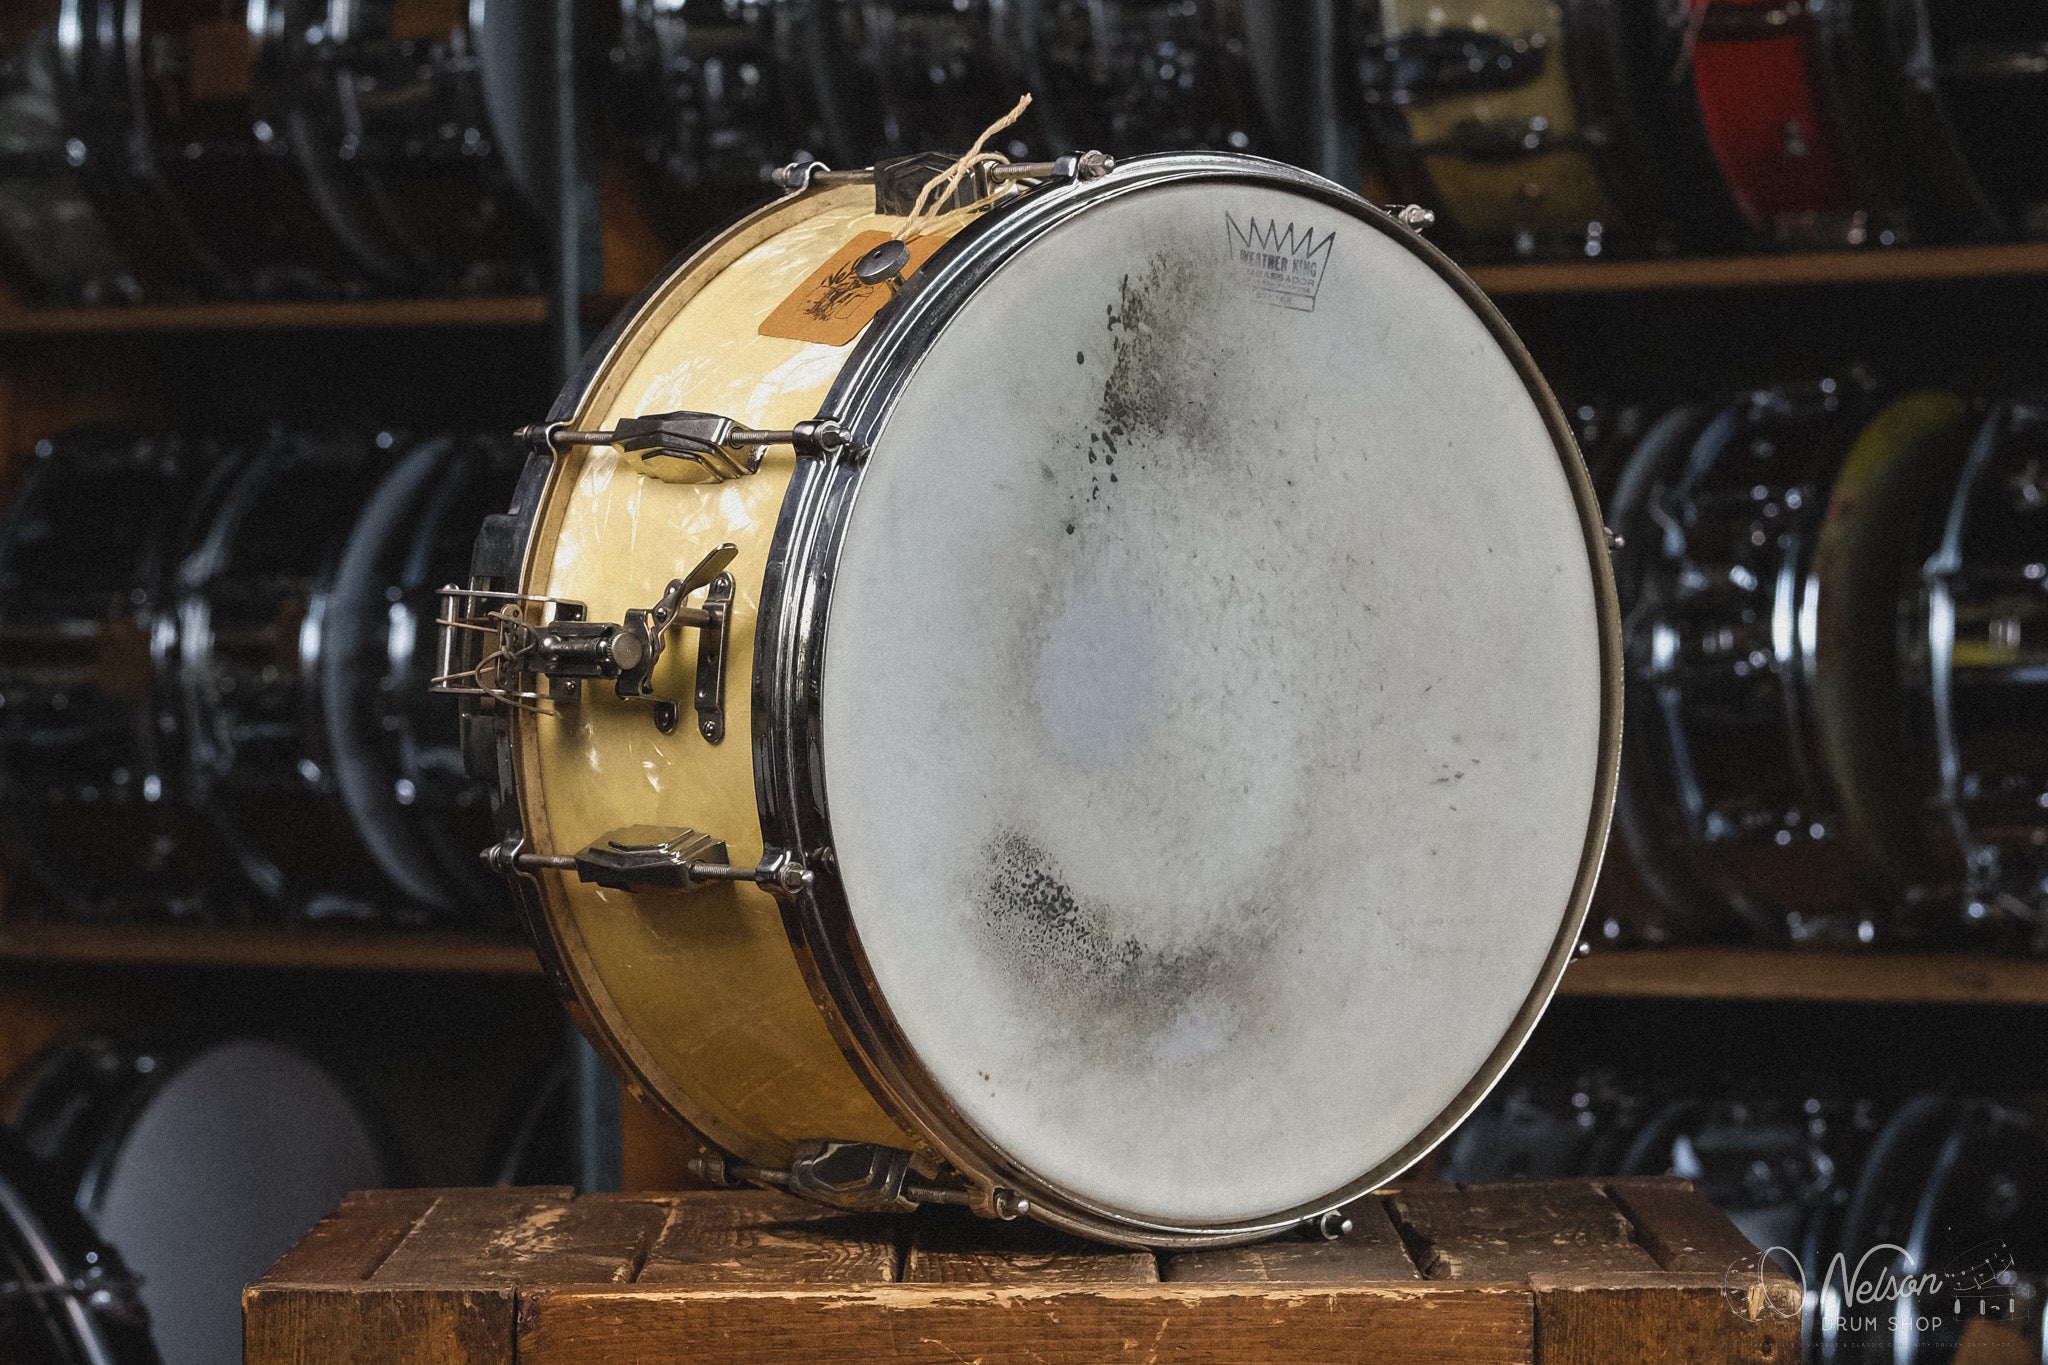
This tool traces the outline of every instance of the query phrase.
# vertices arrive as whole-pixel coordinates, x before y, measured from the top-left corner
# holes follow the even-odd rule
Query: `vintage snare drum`
[[[207,914],[220,905],[218,867],[225,852],[202,818],[184,801],[183,718],[163,685],[163,617],[176,593],[172,579],[195,507],[234,470],[234,460],[206,443],[90,429],[37,444],[33,461],[0,522],[0,808],[10,841],[56,913],[90,919]]]
[[[1447,226],[1472,253],[1493,256],[1600,255],[1620,212],[1601,176],[1591,131],[1573,94],[1564,14],[1556,0],[1469,0],[1451,11],[1429,0],[1359,0],[1353,11],[1361,93],[1372,131],[1399,191],[1419,195],[1448,215]]]
[[[0,21],[0,254],[16,287],[27,297],[43,303],[68,304],[131,301],[143,293],[143,278],[90,196],[82,169],[88,151],[72,127],[58,50],[59,0],[43,0],[37,4],[14,5]]]
[[[425,692],[435,659],[437,588],[466,564],[477,521],[504,503],[520,462],[516,448],[506,439],[442,436],[422,440],[405,453],[373,491],[338,557],[321,614],[317,660],[320,727],[335,797],[392,888],[442,921],[507,916],[503,887],[480,866],[475,850],[491,829],[487,787],[466,775],[455,716]]]
[[[660,0],[620,0],[620,32],[611,54],[613,87],[607,93],[620,134],[634,158],[652,173],[654,206],[663,226],[674,236],[695,235],[765,201],[775,193],[770,177],[795,145],[785,73],[776,55],[776,4],[761,0],[730,3]]]
[[[1618,731],[1618,637],[1599,515],[1564,419],[1508,327],[1456,268],[1399,222],[1327,181],[1254,157],[1176,153],[1114,166],[1093,155],[1008,170],[971,205],[919,224],[877,211],[877,187],[818,176],[684,260],[616,321],[555,407],[511,514],[486,525],[471,589],[450,591],[447,686],[468,689],[508,795],[496,865],[516,873],[577,1016],[631,1080],[729,1153],[714,1169],[859,1208],[951,1201],[1138,1245],[1243,1240],[1331,1212],[1417,1159],[1479,1101],[1533,1025],[1572,950],[1603,842]]]
[[[347,1089],[316,1062],[290,1046],[248,1036],[170,1050],[87,1036],[53,1045],[8,1082],[4,1117],[98,1234],[114,1245],[136,1278],[156,1348],[166,1365],[213,1365],[238,1359],[242,1341],[240,1293],[350,1191],[389,1184],[394,1174],[381,1133]]]
[[[1260,60],[1266,46],[1255,41],[1256,26],[1236,0],[1022,0],[1005,10],[1029,89],[1043,97],[1042,118],[1052,146],[1096,146],[1119,156],[1176,147],[1275,153],[1276,129],[1261,100]]]
[[[804,148],[843,166],[936,148],[964,149],[1027,88],[1017,54],[997,26],[1004,0],[785,0],[776,7],[781,73],[792,99]],[[991,149],[1019,157],[1047,150],[1037,111],[992,141]]]
[[[58,28],[64,60],[80,99],[77,129],[87,156],[111,170],[100,190],[111,211],[145,227],[154,243],[174,242],[193,274],[214,291],[246,294],[330,294],[355,288],[364,267],[332,225],[332,196],[304,175],[280,127],[259,108],[258,92],[267,69],[278,57],[270,11],[263,2],[241,7],[194,0],[66,0]]]
[[[1894,207],[1881,201],[1855,157],[1844,83],[1856,74],[1829,68],[1826,48],[1811,7],[1798,0],[1692,0],[1685,22],[1685,62],[1714,154],[1734,200],[1753,227],[1790,244],[1820,246],[1891,244],[1905,230]]]
[[[1971,919],[2001,918],[2025,924],[2038,942],[2048,918],[2048,669],[2048,404],[2021,399],[1995,407],[1975,436],[1960,474],[1936,506],[1931,528],[1938,538],[1920,569],[1920,592],[1908,594],[1904,686],[1919,705],[1933,762],[1921,768],[1935,779],[1918,814],[1934,827],[1926,837],[1942,853],[1921,875],[1946,870],[1959,879],[1962,912]]]
[[[1832,478],[1874,405],[1859,381],[1831,379],[1740,394],[1719,407],[1681,405],[1647,431],[1608,505],[1624,543],[1615,564],[1627,610],[1631,733],[1615,822],[1635,864],[1681,928],[1706,937],[1728,931],[1730,912],[1753,932],[1776,940],[1852,931],[1875,935],[1876,922],[1836,916],[1855,881],[1836,826],[1839,802],[1821,745],[1809,682],[1814,660],[1814,552]]]
[[[1896,75],[1893,86],[1904,108],[1904,134],[1916,173],[1949,198],[1948,215],[1964,230],[1980,235],[2048,235],[2048,169],[2033,152],[2048,133],[2048,15],[2039,6],[2007,0],[1963,6],[1923,0],[1858,0],[1854,8],[1881,11],[1870,23],[1883,31],[1883,49]]]
[[[278,68],[294,92],[295,148],[309,164],[325,165],[337,184],[336,197],[360,198],[390,243],[393,267],[416,287],[486,291],[534,287],[539,249],[529,111],[543,97],[529,86],[520,54],[519,5],[500,0],[447,4],[432,0],[281,0]]]

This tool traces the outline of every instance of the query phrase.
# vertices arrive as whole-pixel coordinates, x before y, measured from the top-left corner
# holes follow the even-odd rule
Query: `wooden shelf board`
[[[251,927],[247,928],[188,925],[157,927],[19,923],[0,925],[0,961],[64,964],[148,964],[182,966],[456,973],[482,975],[533,975],[542,970],[531,946],[512,937],[436,930]]]
[[[39,309],[16,307],[0,309],[0,335],[112,334],[198,331],[496,327],[537,325],[546,319],[546,302],[535,295],[473,298],[432,298],[254,303],[216,303],[122,307]]]
[[[1779,286],[1904,282],[2048,275],[2048,242],[1819,252],[1793,252],[1738,257],[1611,261],[1580,261],[1475,267],[1469,273],[1482,288],[1495,297],[1725,289]]]
[[[1910,954],[1698,948],[1673,948],[1596,952],[1573,962],[1562,978],[1560,996],[1908,1003],[2048,1004],[2048,959],[1962,954]]]

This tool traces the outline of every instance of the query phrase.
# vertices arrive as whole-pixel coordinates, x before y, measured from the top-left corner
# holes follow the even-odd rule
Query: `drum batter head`
[[[1039,231],[973,284],[944,272],[855,358],[831,402],[873,433],[829,584],[816,744],[853,950],[930,1091],[997,1154],[1082,1203],[1168,1227],[1265,1219],[1402,1166],[1476,1101],[1549,991],[1576,930],[1575,904],[1605,823],[1606,700],[1600,575],[1589,570],[1587,504],[1561,419],[1505,330],[1445,266],[1369,214],[1274,185],[1207,181],[1126,194]],[[911,366],[903,332],[940,328]],[[979,241],[955,261],[1003,254]]]

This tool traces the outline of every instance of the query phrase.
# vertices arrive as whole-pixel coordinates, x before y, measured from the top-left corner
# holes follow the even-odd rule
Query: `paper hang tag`
[[[862,257],[890,239],[890,234],[873,229],[856,235],[802,283],[760,323],[759,335],[838,346],[850,343],[895,293],[891,283],[864,285],[855,277],[854,266]],[[928,233],[907,240],[908,262],[897,279],[906,279],[945,243],[946,236]]]

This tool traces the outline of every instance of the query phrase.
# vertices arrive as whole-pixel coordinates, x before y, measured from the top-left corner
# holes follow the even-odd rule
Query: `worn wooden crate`
[[[1245,1248],[1157,1256],[1075,1242],[1028,1223],[994,1224],[959,1216],[867,1217],[828,1212],[766,1192],[591,1195],[551,1188],[368,1192],[352,1195],[244,1295],[248,1365],[360,1362],[876,1362],[1311,1362],[1360,1361],[1583,1365],[1671,1362],[1791,1364],[1799,1355],[1797,1319],[1749,1311],[1755,1249],[1685,1181],[1663,1180],[1407,1186],[1362,1202],[1351,1235],[1330,1244],[1288,1238]]]

